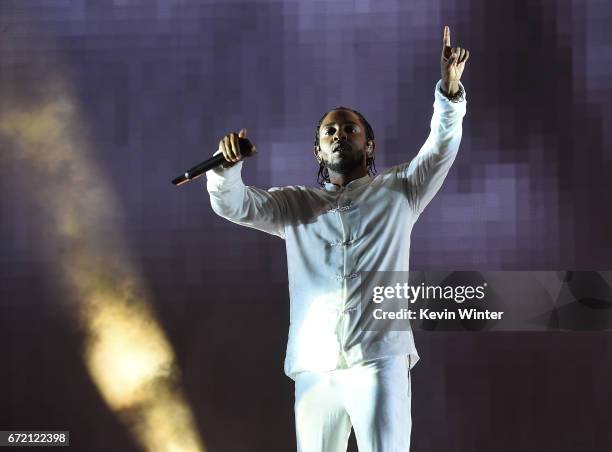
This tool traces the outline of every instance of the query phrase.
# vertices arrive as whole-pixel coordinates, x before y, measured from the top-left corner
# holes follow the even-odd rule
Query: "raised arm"
[[[460,79],[470,52],[460,47],[450,47],[450,30],[446,25],[443,35],[443,44],[440,62],[441,72],[441,79],[436,86],[434,96],[434,110],[430,126],[430,134],[415,158],[409,164],[398,167],[398,176],[402,181],[405,191],[412,206],[420,214],[440,188],[455,158],[461,139],[463,118],[466,112],[466,102],[465,91]]]
[[[212,209],[220,216],[238,224],[257,229],[284,238],[284,225],[287,209],[285,197],[281,189],[263,190],[255,187],[245,186],[241,177],[241,172],[244,156],[239,153],[238,138],[246,138],[246,129],[242,129],[238,134],[234,133],[227,134],[219,143],[219,150],[214,154],[223,153],[228,163],[224,167],[211,170],[206,173],[208,190]],[[249,157],[257,153],[254,145]]]

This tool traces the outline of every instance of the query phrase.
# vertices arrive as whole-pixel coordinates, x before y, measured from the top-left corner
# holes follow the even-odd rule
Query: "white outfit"
[[[329,452],[346,452],[351,426],[355,428],[356,438],[360,452],[408,452],[410,444],[411,424],[411,384],[407,361],[404,356],[393,356],[360,363],[348,368],[322,372],[301,372],[296,375],[295,384],[295,410],[297,445],[298,452],[324,451]]]
[[[323,189],[299,186],[264,189],[245,186],[241,178],[242,161],[227,169],[216,169],[207,172],[207,186],[213,210],[221,216],[235,223],[261,230],[285,239],[287,256],[290,299],[290,326],[285,365],[285,373],[293,379],[301,372],[319,373],[362,364],[382,357],[409,356],[412,368],[419,358],[414,343],[412,331],[368,331],[371,318],[361,315],[360,300],[361,272],[376,271],[409,271],[410,234],[414,223],[440,187],[454,160],[461,140],[463,117],[466,111],[466,100],[453,104],[439,91],[440,81],[435,88],[434,110],[429,136],[412,162],[395,166],[374,177],[365,176],[341,187],[328,183]]]

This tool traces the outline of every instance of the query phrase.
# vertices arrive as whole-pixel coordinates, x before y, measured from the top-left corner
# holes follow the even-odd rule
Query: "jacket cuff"
[[[459,85],[463,92],[463,100],[456,102],[451,102],[441,91],[441,84],[442,80],[439,80],[435,87],[434,98],[435,96],[434,105],[434,109],[438,110],[442,112],[456,112],[462,115],[464,115],[466,111],[467,97],[466,91],[463,85],[459,81]]]
[[[228,168],[224,168],[220,165],[206,172],[207,186],[208,190],[221,188],[226,185],[230,185],[241,180],[241,172],[243,161],[239,161],[233,166]],[[217,151],[214,155],[218,154],[222,151]]]

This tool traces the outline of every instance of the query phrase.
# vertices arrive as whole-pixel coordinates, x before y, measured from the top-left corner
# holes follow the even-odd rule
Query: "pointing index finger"
[[[450,30],[448,26],[445,26],[444,29],[443,42],[443,46],[446,47],[450,47]]]

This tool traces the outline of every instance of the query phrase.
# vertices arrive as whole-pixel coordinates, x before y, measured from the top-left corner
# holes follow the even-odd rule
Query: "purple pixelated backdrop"
[[[69,81],[97,170],[109,180],[118,200],[128,254],[146,281],[154,306],[178,356],[185,390],[210,451],[292,450],[292,384],[282,373],[288,314],[284,245],[281,240],[225,222],[211,212],[202,179],[177,189],[169,181],[181,171],[211,155],[222,135],[246,126],[259,155],[245,163],[245,181],[261,187],[292,184],[315,185],[317,168],[311,152],[315,121],[329,108],[342,103],[363,112],[376,132],[378,169],[411,159],[427,136],[444,23],[451,26],[452,42],[470,49],[471,55],[464,77],[469,103],[460,153],[442,189],[417,223],[412,238],[413,269],[542,270],[603,270],[612,268],[612,133],[606,126],[612,119],[612,49],[605,28],[612,15],[612,5],[602,1],[429,2],[313,1],[39,1],[0,2],[0,110],[34,101],[45,87],[39,82],[53,71]],[[422,361],[413,373],[413,451],[515,450],[600,451],[611,449],[608,385],[612,339],[608,333],[417,333]],[[70,428],[77,445],[92,437],[97,442],[86,450],[138,450],[126,431],[105,406],[87,376],[80,355],[81,338],[61,300],[65,296],[55,263],[66,244],[53,235],[40,193],[65,181],[35,176],[12,141],[3,136],[0,160],[1,301],[0,332],[2,349],[0,428]]]

